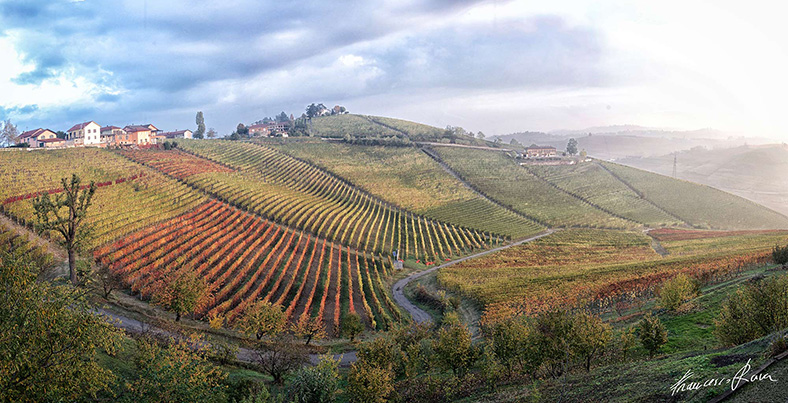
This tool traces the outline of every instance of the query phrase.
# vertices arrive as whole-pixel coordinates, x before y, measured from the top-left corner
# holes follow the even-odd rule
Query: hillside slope
[[[635,189],[646,199],[694,226],[700,228],[725,229],[779,229],[788,228],[788,217],[748,200],[714,188],[645,171],[609,162],[600,163]]]
[[[676,157],[677,178],[711,186],[751,200],[784,214],[788,214],[788,178],[785,174],[788,170],[788,146],[781,144],[760,146],[745,146],[723,149],[695,148],[679,152]],[[616,161],[621,164],[665,175],[672,175],[674,154],[653,157],[627,158]]]
[[[277,144],[272,146],[298,158],[305,159],[334,173],[375,195],[419,214],[457,225],[500,234],[515,238],[523,238],[541,231],[544,227],[486,200],[467,188],[458,180],[443,170],[439,164],[415,147],[391,147],[354,145],[332,142],[308,142],[300,141]]]

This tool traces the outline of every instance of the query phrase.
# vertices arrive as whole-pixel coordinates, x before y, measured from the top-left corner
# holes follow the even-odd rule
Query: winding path
[[[463,257],[435,267],[411,274],[409,276],[398,281],[393,285],[392,292],[395,303],[396,303],[407,311],[415,322],[420,323],[425,323],[432,322],[431,315],[418,307],[405,297],[404,293],[404,289],[410,282],[442,268],[446,267],[468,260],[533,241],[554,233],[557,230],[549,229],[541,234],[514,242],[506,245]]]

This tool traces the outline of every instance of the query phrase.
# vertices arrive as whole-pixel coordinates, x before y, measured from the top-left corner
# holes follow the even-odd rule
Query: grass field
[[[370,193],[413,212],[453,224],[504,235],[513,238],[523,238],[541,231],[544,227],[500,207],[477,195],[448,173],[437,163],[415,147],[393,147],[350,145],[341,143],[315,142],[286,142],[274,147],[290,155],[307,160],[344,178]]]

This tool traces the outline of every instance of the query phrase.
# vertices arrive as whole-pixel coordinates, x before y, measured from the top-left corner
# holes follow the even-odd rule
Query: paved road
[[[437,270],[441,268],[446,267],[471,259],[536,240],[553,233],[557,230],[549,229],[541,234],[509,244],[471,255],[428,269],[410,275],[396,282],[392,289],[393,297],[395,302],[409,312],[413,320],[418,323],[432,322],[431,315],[419,308],[404,296],[404,288],[412,281]]]

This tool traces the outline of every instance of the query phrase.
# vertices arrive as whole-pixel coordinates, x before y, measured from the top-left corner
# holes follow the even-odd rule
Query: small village
[[[161,130],[153,124],[133,124],[122,127],[110,125],[102,127],[94,121],[89,121],[73,125],[68,130],[58,132],[45,128],[38,128],[26,131],[19,135],[17,145],[23,147],[34,149],[40,149],[84,147],[119,148],[145,148],[153,145],[162,144],[167,140],[190,139],[194,138],[194,131],[187,129],[183,130],[167,131]],[[254,124],[247,127],[249,135],[257,137],[270,136],[288,137],[287,133],[291,126],[291,122],[268,121]]]

